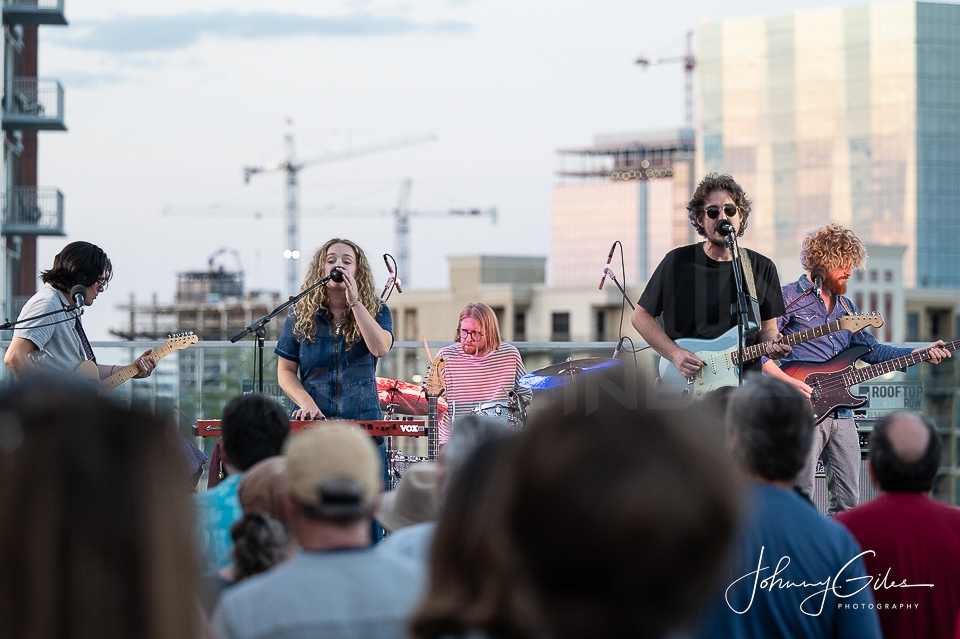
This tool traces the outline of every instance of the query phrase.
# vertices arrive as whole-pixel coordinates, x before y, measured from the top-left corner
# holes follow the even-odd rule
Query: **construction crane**
[[[332,153],[308,160],[299,161],[296,159],[293,135],[289,132],[285,137],[287,156],[286,160],[268,165],[243,167],[244,180],[247,185],[254,174],[284,171],[286,175],[286,248],[283,254],[287,262],[287,292],[291,296],[296,294],[299,282],[298,270],[299,250],[299,212],[298,173],[308,166],[330,163],[436,140],[434,135],[400,139],[388,143]]]
[[[493,224],[496,224],[496,208],[481,210],[476,208],[466,209],[452,209],[445,211],[418,211],[409,209],[410,191],[412,187],[412,180],[408,178],[402,180],[397,205],[393,213],[395,226],[394,231],[394,249],[396,253],[398,274],[402,276],[404,285],[410,286],[412,279],[411,275],[412,271],[410,260],[410,220],[411,216],[426,217],[468,216],[477,217],[484,215],[490,215]]]
[[[208,270],[212,272],[216,269],[214,267],[217,258],[226,253],[232,254],[237,266],[237,271],[242,277],[244,272],[243,270],[239,252],[235,249],[228,247],[222,247],[209,256],[208,261]]]
[[[685,127],[690,128],[694,127],[693,106],[693,73],[695,69],[696,63],[695,57],[693,51],[693,31],[687,31],[687,43],[685,55],[665,58],[653,58],[641,57],[636,60],[635,63],[645,69],[650,66],[662,64],[673,63],[679,62],[683,64],[685,73]]]

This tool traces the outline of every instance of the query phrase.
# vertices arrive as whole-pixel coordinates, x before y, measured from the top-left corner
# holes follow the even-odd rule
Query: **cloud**
[[[449,21],[418,23],[397,17],[384,17],[363,13],[341,16],[324,17],[260,12],[256,13],[219,12],[215,13],[195,13],[166,16],[127,16],[105,21],[85,22],[73,25],[69,30],[51,34],[58,44],[69,47],[119,53],[171,50],[188,47],[194,44],[205,34],[230,39],[264,39],[293,36],[362,37],[428,32],[443,33],[462,33],[471,31],[471,25],[463,22]]]

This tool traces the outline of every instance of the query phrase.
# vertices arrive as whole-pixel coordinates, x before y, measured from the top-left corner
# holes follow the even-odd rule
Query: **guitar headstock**
[[[842,329],[854,332],[860,331],[868,326],[876,328],[882,327],[884,323],[882,316],[875,311],[868,314],[848,315],[840,317],[838,321]]]
[[[428,367],[428,372],[423,384],[424,391],[428,397],[438,397],[442,395],[445,390],[445,385],[442,375],[445,366],[445,362],[442,355],[438,355]]]
[[[197,343],[200,338],[191,331],[171,335],[166,341],[166,345],[172,350],[182,350],[193,344]]]

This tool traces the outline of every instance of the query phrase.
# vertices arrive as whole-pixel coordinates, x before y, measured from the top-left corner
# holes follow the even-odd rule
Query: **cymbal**
[[[568,361],[548,366],[529,373],[518,380],[520,386],[533,390],[541,390],[562,387],[581,374],[623,367],[623,361],[618,359],[594,357]]]
[[[376,381],[381,409],[386,410],[389,403],[394,403],[398,405],[395,410],[396,413],[406,415],[426,415],[428,407],[427,397],[420,386],[404,381],[381,377],[377,377]],[[441,396],[438,400],[438,412],[445,412],[448,407],[445,399]]]

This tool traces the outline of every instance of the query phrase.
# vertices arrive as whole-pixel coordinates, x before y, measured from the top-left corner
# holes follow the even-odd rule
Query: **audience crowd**
[[[526,428],[518,432],[501,420],[471,415],[456,420],[436,462],[412,465],[394,492],[384,494],[382,461],[369,435],[347,422],[332,422],[292,437],[282,407],[258,393],[234,398],[222,412],[222,453],[228,476],[214,489],[192,495],[195,481],[184,472],[175,430],[163,416],[119,406],[76,381],[36,376],[0,392],[0,638],[303,639],[310,637],[568,639],[595,637],[681,638],[960,637],[960,511],[930,497],[943,453],[937,430],[922,416],[900,411],[877,421],[870,440],[869,467],[879,498],[828,519],[795,484],[812,445],[814,419],[810,404],[796,389],[776,379],[758,376],[681,410],[645,407],[643,391],[595,398],[586,379],[571,379],[572,392],[532,414]],[[375,521],[390,533],[374,543]]]

